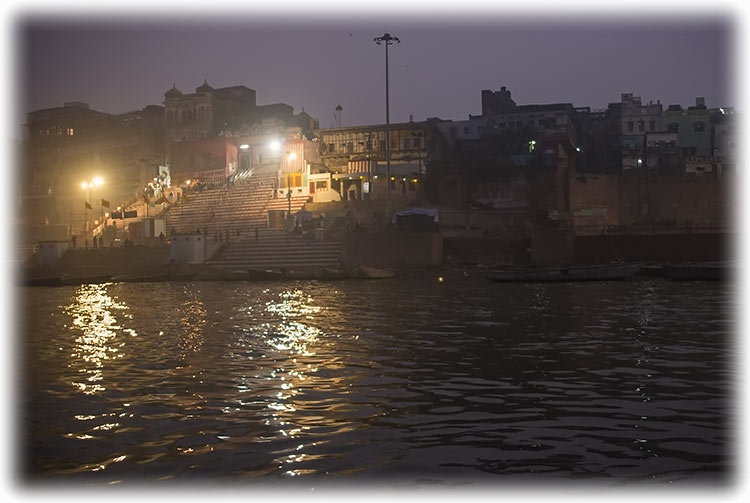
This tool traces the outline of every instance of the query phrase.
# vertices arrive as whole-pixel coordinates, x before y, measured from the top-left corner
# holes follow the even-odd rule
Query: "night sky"
[[[727,15],[644,15],[644,19],[622,18],[614,13],[593,17],[534,20],[527,15],[476,12],[459,20],[445,14],[425,20],[414,14],[399,19],[369,18],[364,14],[336,18],[295,16],[250,16],[247,11],[237,18],[203,18],[193,13],[176,21],[135,13],[125,20],[114,16],[92,17],[72,23],[62,18],[19,16],[16,23],[22,113],[79,99],[99,111],[118,113],[162,103],[164,92],[174,84],[183,92],[192,92],[206,79],[214,88],[241,84],[256,90],[258,105],[284,102],[319,119],[321,127],[333,127],[335,106],[342,105],[342,125],[384,123],[384,49],[372,40],[387,31],[402,41],[390,49],[391,122],[422,120],[431,117],[459,120],[481,112],[480,90],[507,86],[518,104],[565,102],[597,109],[620,100],[620,93],[631,92],[647,101],[693,105],[696,96],[705,96],[708,107],[733,106],[734,25]]]

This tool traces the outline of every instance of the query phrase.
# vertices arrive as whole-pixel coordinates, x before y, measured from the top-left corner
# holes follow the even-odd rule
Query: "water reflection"
[[[137,333],[132,329],[121,327],[113,311],[128,311],[128,306],[118,302],[107,293],[107,284],[81,286],[76,292],[71,304],[64,307],[65,312],[73,319],[70,329],[80,333],[73,346],[69,367],[82,375],[82,380],[73,381],[73,385],[86,394],[94,394],[105,390],[103,371],[105,361],[122,357],[120,351],[126,342],[115,340],[119,331],[135,337]],[[125,312],[122,317],[131,317],[130,313]]]
[[[185,296],[181,300],[179,320],[179,337],[178,341],[181,352],[181,358],[184,359],[188,353],[193,353],[199,351],[205,342],[204,331],[206,324],[206,318],[207,314],[203,302],[198,293],[187,284],[183,286],[182,294]]]
[[[273,438],[299,439],[310,429],[310,425],[300,424],[297,404],[295,398],[309,386],[309,375],[318,372],[318,366],[308,362],[315,361],[315,349],[324,333],[312,323],[320,322],[319,318],[323,311],[322,307],[314,303],[313,297],[299,289],[281,291],[278,296],[281,300],[266,302],[265,313],[277,321],[258,325],[251,331],[273,349],[282,353],[274,361],[281,360],[282,365],[274,367],[268,378],[277,392],[267,398],[266,405],[267,410],[265,424],[275,431]],[[304,443],[300,443],[277,451],[278,456],[272,461],[289,477],[312,472],[295,466],[308,458]]]
[[[402,282],[274,285],[220,284],[109,285],[31,292],[24,382],[30,383],[26,416],[31,432],[28,449],[34,474],[49,476],[97,472],[109,481],[141,476],[152,479],[201,475],[221,477],[295,477],[313,474],[392,476],[427,474],[437,479],[463,473],[522,474],[545,472],[558,477],[609,477],[614,481],[661,476],[671,481],[683,476],[720,474],[727,471],[728,328],[714,313],[723,311],[728,294],[708,284],[700,296],[682,286],[656,281],[593,285],[479,285],[467,282],[439,292],[407,279]]]

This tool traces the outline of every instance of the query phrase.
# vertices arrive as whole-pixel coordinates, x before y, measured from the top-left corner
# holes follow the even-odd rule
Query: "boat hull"
[[[688,264],[682,265],[668,264],[663,267],[664,275],[672,280],[681,281],[722,281],[730,278],[730,266],[719,264]]]
[[[497,271],[487,277],[491,280],[497,282],[564,282],[587,281],[608,281],[629,279],[639,271],[641,264],[624,264],[620,265],[590,266],[575,266],[559,268],[538,268],[517,270]]]

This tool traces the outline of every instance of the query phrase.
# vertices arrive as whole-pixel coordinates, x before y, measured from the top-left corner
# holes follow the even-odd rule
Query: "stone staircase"
[[[243,270],[248,268],[263,269],[277,269],[284,267],[291,269],[300,269],[338,265],[339,260],[342,249],[340,242],[328,240],[314,241],[293,235],[287,239],[284,232],[272,229],[259,229],[259,240],[255,240],[254,236],[238,240],[230,240],[220,251],[217,255],[206,263],[212,266],[236,270]]]
[[[264,229],[268,227],[268,210],[281,210],[285,212],[289,209],[290,203],[286,198],[274,198],[272,187],[276,175],[263,174],[250,177],[232,186],[188,193],[186,199],[175,204],[166,213],[168,230],[181,233],[207,230],[209,238],[217,232],[228,232],[235,237],[238,230],[245,237],[252,235],[255,228]],[[291,198],[291,210],[294,214],[304,207],[308,197],[299,195]]]

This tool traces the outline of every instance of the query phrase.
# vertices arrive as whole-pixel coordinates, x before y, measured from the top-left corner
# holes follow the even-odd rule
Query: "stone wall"
[[[347,232],[344,241],[344,260],[348,263],[397,268],[422,268],[442,265],[443,259],[443,246],[441,234],[434,232],[407,232],[395,230],[377,232]]]
[[[574,228],[581,231],[601,229],[619,224],[620,176],[612,174],[595,174],[586,173],[578,174],[570,178],[570,212]]]
[[[684,229],[686,225],[693,228],[726,228],[736,207],[731,191],[733,180],[731,175],[722,176],[681,174],[677,175],[657,174],[641,171],[631,171],[620,174],[576,174],[570,178],[570,196],[573,224],[579,234],[598,233],[610,226],[630,226],[640,224],[671,226],[677,229]]]

